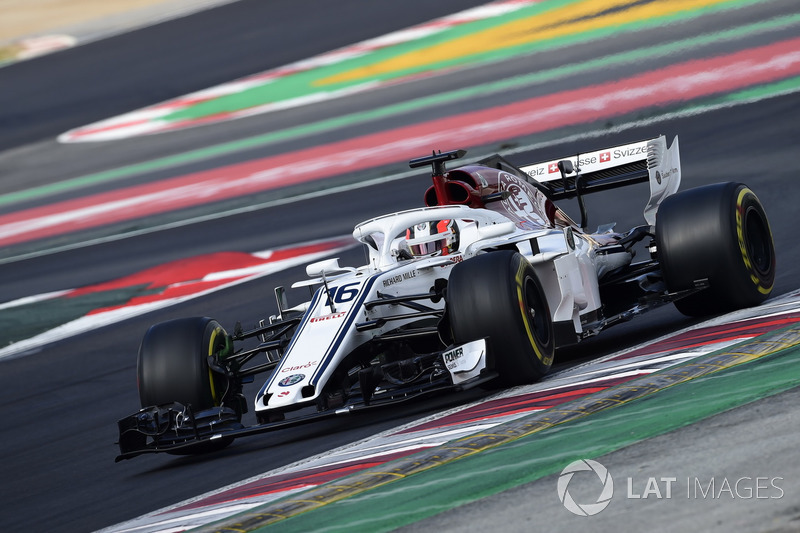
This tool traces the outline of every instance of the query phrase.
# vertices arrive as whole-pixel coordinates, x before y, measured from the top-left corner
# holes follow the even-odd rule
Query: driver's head
[[[424,222],[407,229],[406,236],[411,253],[416,257],[434,255],[447,255],[458,250],[459,239],[458,226],[453,220],[441,220],[437,221]]]

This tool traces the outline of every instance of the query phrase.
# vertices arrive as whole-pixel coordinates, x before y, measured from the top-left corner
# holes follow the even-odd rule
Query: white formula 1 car
[[[358,268],[341,266],[336,258],[308,265],[308,278],[292,285],[315,287],[311,300],[290,308],[283,287],[276,288],[279,313],[246,332],[238,323],[231,333],[210,317],[179,319],[151,326],[141,343],[138,360],[138,384],[142,410],[119,421],[119,460],[151,452],[194,453],[222,448],[238,437],[447,390],[464,389],[484,384],[508,386],[533,382],[549,371],[556,347],[573,344],[654,307],[672,302],[686,315],[701,316],[758,304],[770,295],[775,273],[774,245],[766,215],[756,195],[742,183],[723,183],[678,192],[681,176],[677,137],[669,148],[663,137],[517,168],[499,156],[447,171],[444,164],[464,156],[463,150],[436,154],[411,161],[411,167],[431,166],[433,184],[424,194],[427,207],[384,215],[358,224],[352,235],[368,249],[369,263]],[[588,193],[649,181],[651,195],[644,209],[644,224],[623,233],[614,232],[610,224],[590,234],[583,199]],[[259,373],[268,376],[251,404],[242,395],[243,385]],[[554,202],[576,197],[582,220],[577,225]],[[640,242],[650,253],[644,261],[634,262],[632,247]],[[245,427],[240,420],[251,405],[259,423]]]

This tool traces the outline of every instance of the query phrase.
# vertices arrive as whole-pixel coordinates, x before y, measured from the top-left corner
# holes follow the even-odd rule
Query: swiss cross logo
[[[611,157],[611,152],[604,152],[600,154],[600,162],[606,162],[610,161]]]
[[[559,171],[558,167],[556,163],[553,163],[549,165],[548,169],[549,173],[554,173]]]

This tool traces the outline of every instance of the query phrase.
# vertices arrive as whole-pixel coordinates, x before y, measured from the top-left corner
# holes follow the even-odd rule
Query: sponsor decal
[[[297,371],[300,371],[305,369],[309,369],[314,367],[318,364],[317,360],[309,362],[299,365],[286,367],[281,370],[281,373]]]
[[[463,347],[459,347],[455,349],[448,352],[443,353],[443,357],[445,362],[446,367],[450,370],[454,370],[458,367],[459,359],[463,358],[464,354],[463,351]]]
[[[636,155],[647,155],[647,148],[646,143],[640,144],[642,145],[615,149],[613,153],[614,160],[615,159],[630,157]]]
[[[439,265],[439,268],[450,268],[456,264],[464,261],[464,257],[460,254],[457,255],[447,256],[447,258],[450,262],[446,264]]]
[[[417,277],[418,273],[417,270],[411,270],[411,271],[400,274],[387,278],[383,280],[383,287],[387,287],[413,278]]]
[[[535,178],[538,176],[544,176],[546,171],[547,167],[546,165],[539,165],[541,166],[536,166],[525,169],[527,173],[530,177]]]
[[[337,319],[345,316],[347,312],[339,312],[317,317],[311,318],[309,322],[314,323],[327,321]]]
[[[277,384],[282,387],[286,387],[294,385],[301,381],[305,378],[305,374],[296,374],[285,377]]]
[[[523,167],[522,168],[528,175],[541,181],[551,181],[558,178],[550,175],[559,173],[558,162],[564,160],[570,160],[575,168],[583,172],[594,172],[606,168],[610,164],[619,165],[646,158],[648,153],[648,141],[626,145],[587,153]]]
[[[545,213],[543,205],[536,205],[536,201],[543,203],[542,198],[537,197],[535,193],[528,194],[528,185],[517,177],[507,173],[500,173],[500,183],[501,189],[511,194],[504,200],[501,203],[507,212],[511,215],[517,218],[517,222],[531,222],[535,225],[532,229],[548,226],[542,213]]]
[[[292,393],[288,390],[285,391],[282,391],[276,395],[279,397],[285,397]]]
[[[672,167],[674,168],[668,169],[663,173],[662,177],[664,180],[669,179],[672,174],[678,172],[678,168]]]
[[[485,354],[485,341],[481,339],[451,349],[442,353],[442,359],[447,369],[453,374],[454,382],[462,381],[470,378],[476,376],[485,365],[479,366]]]
[[[383,282],[383,286],[386,287],[402,282],[403,280],[402,276],[398,275],[392,277],[384,279]]]

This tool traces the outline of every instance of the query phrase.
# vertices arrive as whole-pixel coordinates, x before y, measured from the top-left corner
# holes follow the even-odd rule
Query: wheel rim
[[[745,238],[748,256],[757,273],[762,277],[768,276],[772,267],[772,253],[770,243],[771,242],[769,230],[765,221],[759,212],[753,207],[749,207],[745,214]]]
[[[212,370],[209,365],[208,372],[208,376],[211,398],[214,406],[221,406],[221,397],[225,391],[220,382],[219,375]],[[226,344],[224,331],[219,325],[212,330],[209,342],[209,351],[208,356],[211,357],[225,349]]]
[[[540,295],[537,287],[534,281],[531,277],[526,277],[525,281],[524,290],[525,306],[530,324],[532,325],[533,333],[540,345],[545,346],[549,344],[550,340],[550,331],[548,325],[548,312]]]

